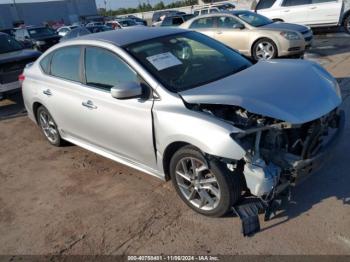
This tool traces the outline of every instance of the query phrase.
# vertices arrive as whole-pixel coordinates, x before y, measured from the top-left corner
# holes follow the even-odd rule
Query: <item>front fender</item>
[[[230,159],[241,160],[245,154],[244,149],[230,137],[230,134],[239,132],[241,131],[230,124],[210,115],[200,112],[190,110],[185,107],[181,108],[169,106],[161,109],[163,110],[154,110],[154,120],[156,144],[157,150],[162,156],[167,146],[175,142],[184,142],[195,146],[204,152],[208,154]]]

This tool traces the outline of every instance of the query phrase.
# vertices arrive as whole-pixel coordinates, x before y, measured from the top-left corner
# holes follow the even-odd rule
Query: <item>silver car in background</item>
[[[217,41],[199,33],[181,29],[159,28],[137,28],[92,34],[56,45],[42,55],[40,59],[24,70],[22,87],[24,102],[30,118],[38,124],[51,145],[60,146],[65,140],[94,152],[162,179],[171,179],[177,192],[186,204],[201,214],[212,216],[222,216],[244,196],[251,195],[270,202],[284,188],[295,184],[318,167],[343,130],[344,114],[338,108],[342,100],[337,81],[317,63],[299,60],[263,61],[254,65],[235,51]]]

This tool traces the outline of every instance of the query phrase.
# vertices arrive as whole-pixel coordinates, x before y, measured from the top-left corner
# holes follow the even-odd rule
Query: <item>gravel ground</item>
[[[20,99],[13,97],[14,102],[7,100],[0,102],[0,254],[201,254],[350,254],[350,190],[349,161],[350,149],[349,145],[350,129],[348,120],[345,134],[340,143],[323,169],[293,190],[293,200],[282,214],[271,221],[262,223],[262,231],[253,237],[245,238],[240,234],[240,220],[231,216],[223,218],[209,218],[196,214],[184,205],[174,192],[170,182],[164,182],[72,145],[61,148],[52,147],[45,140],[37,127],[27,117],[23,117]],[[344,95],[350,94],[350,54],[349,37],[341,33],[330,33],[316,36],[315,47],[306,55],[306,59],[316,60],[328,69],[339,81]],[[349,115],[349,99],[342,105]],[[7,119],[9,115],[18,117]]]

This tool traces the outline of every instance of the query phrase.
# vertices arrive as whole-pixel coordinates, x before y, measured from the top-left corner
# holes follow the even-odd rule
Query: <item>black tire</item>
[[[36,115],[38,124],[40,127],[43,134],[49,143],[53,145],[58,147],[63,145],[63,141],[64,142],[60,135],[58,130],[57,125],[53,118],[49,112],[44,106],[40,106],[37,110]],[[56,133],[55,139],[50,139],[44,130],[44,126],[43,121],[39,118],[41,118],[42,114],[49,116],[52,123],[50,126],[50,127],[55,129],[57,134]]]
[[[344,25],[344,29],[346,33],[350,34],[350,13],[348,13],[345,17],[343,27]]]
[[[277,57],[278,56],[278,52],[276,44],[270,39],[268,38],[262,38],[255,42],[252,48],[252,58],[256,61],[263,59],[259,57],[257,53],[258,52],[258,48],[260,44],[270,44],[273,49],[273,53],[270,58],[267,59],[272,59]]]
[[[172,182],[177,192],[180,197],[188,206],[194,210],[199,213],[207,216],[218,217],[225,215],[238,200],[240,199],[242,191],[242,186],[241,177],[234,173],[229,170],[225,164],[217,160],[210,160],[208,164],[208,162],[200,151],[196,148],[192,146],[186,146],[179,149],[172,157],[170,164],[170,174]],[[176,167],[181,159],[188,158],[188,157],[195,158],[207,164],[212,175],[214,175],[217,181],[218,186],[220,190],[220,199],[215,209],[209,210],[204,210],[199,208],[195,206],[183,195],[177,182],[176,173]]]

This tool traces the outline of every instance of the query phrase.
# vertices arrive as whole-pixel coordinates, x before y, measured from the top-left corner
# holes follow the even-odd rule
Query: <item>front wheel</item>
[[[177,151],[172,158],[170,164],[170,173],[173,184],[178,194],[185,203],[197,212],[204,215],[217,217],[222,216],[227,213],[230,209],[239,199],[241,195],[241,186],[240,177],[230,172],[225,164],[216,160],[211,160],[208,162],[200,151],[194,147],[190,146],[186,146]]]
[[[347,15],[344,20],[344,30],[345,28],[346,33],[350,34],[350,13],[348,14]]]
[[[262,60],[268,60],[277,57],[277,48],[274,42],[271,40],[267,38],[264,38],[259,40],[253,45],[252,52],[252,56],[255,61]]]

